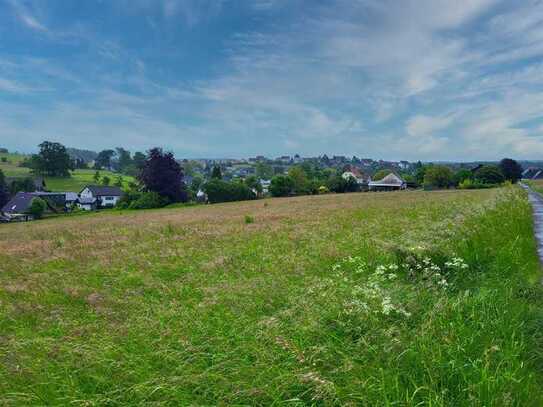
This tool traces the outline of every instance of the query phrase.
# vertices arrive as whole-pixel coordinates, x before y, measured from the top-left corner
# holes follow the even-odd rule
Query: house
[[[262,187],[262,190],[263,194],[267,194],[269,191],[270,186],[271,184],[271,180],[266,180],[262,179],[259,181]]]
[[[350,179],[351,178],[355,179],[361,190],[367,190],[369,185],[370,180],[371,182],[371,177],[365,175],[355,167],[350,167],[350,170],[342,173],[342,178],[346,180]]]
[[[379,181],[369,181],[368,186],[370,191],[384,191],[401,190],[406,189],[407,185],[406,181],[394,173],[391,173]]]
[[[3,217],[9,221],[26,221],[33,220],[33,216],[29,212],[32,201],[35,197],[33,193],[23,192],[18,192],[12,199],[1,208],[1,212]]]
[[[80,197],[77,202],[77,206],[82,210],[88,211],[92,211],[98,209],[98,207],[97,198],[86,198]]]
[[[534,167],[530,167],[528,168],[522,172],[522,179],[528,179],[532,180],[539,179],[543,179],[543,169],[541,168]]]
[[[35,219],[29,212],[33,198],[41,198],[47,203],[47,211],[54,212],[59,212],[59,208],[62,208],[65,204],[65,198],[63,193],[28,192],[18,192],[12,199],[1,208],[1,213],[4,220],[11,221],[27,221]]]
[[[118,203],[123,194],[121,188],[116,186],[90,185],[84,188],[79,194],[79,207],[84,210],[90,210],[102,208],[113,207]]]
[[[66,192],[64,193],[65,197],[65,209],[69,211],[70,210],[76,205],[79,199],[78,194],[73,192]]]

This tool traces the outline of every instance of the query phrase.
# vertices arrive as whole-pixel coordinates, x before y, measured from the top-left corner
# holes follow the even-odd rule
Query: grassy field
[[[532,230],[531,210],[523,190],[512,188],[464,191],[377,193],[311,196],[161,210],[115,212],[0,226],[0,393],[4,405],[138,405],[358,405],[543,406],[541,344],[543,295],[539,286],[540,272]]]
[[[93,178],[96,170],[79,169],[72,172],[72,176],[67,178],[51,177],[46,177],[45,181],[48,189],[52,191],[66,191],[79,192],[87,185],[92,184],[96,184],[96,182]],[[114,184],[118,175],[118,174],[107,171],[101,170],[100,173],[101,176],[108,176],[110,179],[110,185]],[[128,182],[134,181],[133,177],[122,175],[124,187],[128,187]]]
[[[62,178],[60,177],[45,177],[47,189],[51,191],[72,192],[79,192],[87,185],[96,183],[93,178],[95,170],[78,169],[73,171],[71,177]],[[21,177],[32,176],[29,169],[16,166],[25,156],[17,154],[6,154],[0,153],[0,157],[6,157],[8,162],[0,162],[0,168],[7,177]],[[108,171],[101,170],[100,175],[109,177],[112,185],[114,183],[118,174]],[[127,187],[129,182],[134,181],[133,177],[123,175],[123,186]]]
[[[529,185],[535,190],[538,192],[543,193],[543,180],[539,179],[541,180],[528,180],[522,181]]]

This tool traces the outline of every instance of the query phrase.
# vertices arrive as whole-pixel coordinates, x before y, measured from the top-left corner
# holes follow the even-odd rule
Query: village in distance
[[[149,209],[170,206],[250,200],[268,197],[284,197],[336,193],[392,191],[398,190],[473,189],[492,188],[507,182],[515,183],[521,179],[535,180],[543,177],[543,162],[505,159],[499,162],[431,162],[388,161],[339,155],[307,157],[283,155],[272,159],[262,155],[247,158],[197,159],[180,159],[160,148],[155,148],[145,152],[131,152],[121,147],[97,152],[66,147],[60,143],[45,141],[39,145],[39,154],[23,154],[11,152],[5,148],[0,148],[0,222],[25,221],[48,217],[106,209]]]

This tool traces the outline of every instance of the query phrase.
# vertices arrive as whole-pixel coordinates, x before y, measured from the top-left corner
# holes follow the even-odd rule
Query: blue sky
[[[260,154],[272,156],[298,153],[302,155],[339,154],[388,159],[455,160],[498,159],[504,156],[526,159],[541,159],[543,154],[543,5],[542,1],[454,0],[185,0],[0,0],[0,146],[21,151],[33,151],[41,140],[59,141],[69,146],[97,150],[120,145],[135,151],[159,145],[181,157],[244,157]]]

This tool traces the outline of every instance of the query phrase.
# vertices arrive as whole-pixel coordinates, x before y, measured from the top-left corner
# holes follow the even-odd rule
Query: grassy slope
[[[95,183],[93,177],[95,173],[95,170],[85,170],[79,169],[72,172],[72,176],[67,178],[53,177],[46,177],[45,180],[48,189],[52,191],[63,191],[80,192],[86,185]],[[24,157],[23,155],[13,154],[8,154],[7,157],[9,162],[7,163],[0,162],[0,170],[2,170],[7,177],[19,177],[30,176],[30,170],[26,168],[17,167],[17,163],[21,161]],[[113,184],[118,174],[107,171],[100,171],[101,176],[108,176]],[[128,176],[123,175],[123,185],[127,186],[130,181],[133,181],[133,178]],[[7,155],[0,153],[0,157]]]
[[[167,210],[98,214],[82,218],[69,218],[0,226],[0,392],[7,403],[110,404],[155,402],[174,405],[197,404],[268,404],[285,402],[309,404],[322,401],[328,404],[364,403],[373,405],[426,403],[434,405],[542,405],[539,348],[542,299],[537,281],[540,273],[533,240],[529,204],[518,190],[496,205],[497,190],[355,194],[278,199]],[[427,288],[427,282],[404,275],[383,285],[388,296],[411,313],[410,318],[396,313],[352,312],[356,287],[368,287],[375,265],[407,261],[399,249],[423,244],[436,263],[455,253],[468,261],[470,271],[447,276],[452,287],[446,291]],[[243,220],[246,214],[254,216],[256,222],[247,226]],[[351,262],[340,262],[345,256],[359,256]]]
[[[72,176],[68,178],[50,177],[45,177],[47,188],[52,191],[68,191],[79,192],[87,185],[96,183],[93,178],[96,170],[89,170],[79,169],[72,172]],[[99,175],[109,177],[112,185],[113,185],[118,174],[101,170]],[[129,182],[134,180],[133,177],[123,175],[123,184],[126,188]]]

